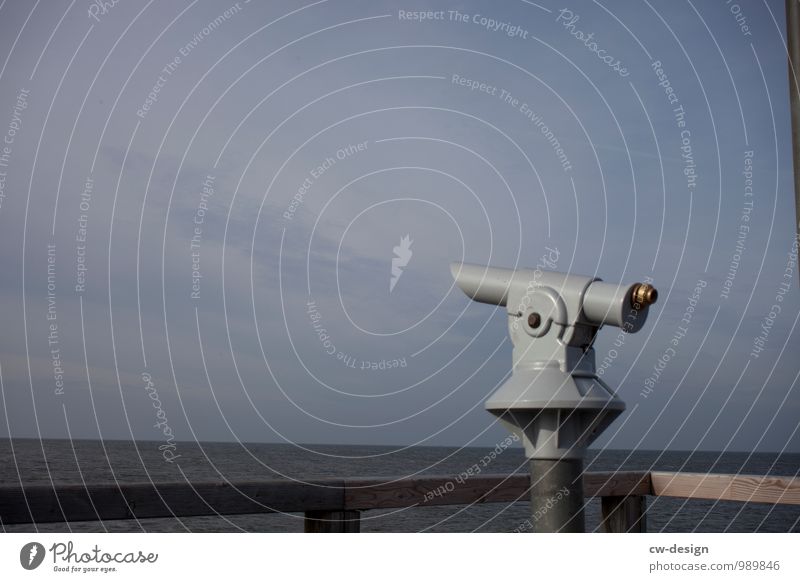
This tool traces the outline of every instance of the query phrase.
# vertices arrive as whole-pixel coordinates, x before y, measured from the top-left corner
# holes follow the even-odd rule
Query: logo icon
[[[20,562],[23,568],[27,570],[33,570],[40,566],[45,557],[45,549],[43,545],[37,542],[29,542],[23,546],[20,552]]]
[[[413,254],[410,247],[413,242],[408,234],[401,238],[398,246],[393,247],[394,257],[392,258],[391,275],[389,289],[391,293],[403,273],[403,268],[407,266]]]

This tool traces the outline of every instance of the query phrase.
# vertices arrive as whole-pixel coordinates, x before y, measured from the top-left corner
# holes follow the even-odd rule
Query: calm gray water
[[[282,478],[302,479],[367,476],[372,477],[409,475],[420,473],[457,475],[479,461],[490,449],[476,448],[417,447],[401,450],[391,447],[324,445],[307,445],[308,450],[292,445],[237,443],[177,443],[175,463],[165,462],[156,442],[0,439],[0,484],[100,481],[136,482],[147,481],[181,481],[185,478],[194,481]],[[800,531],[800,506],[684,500],[648,497],[648,531],[773,532]],[[592,471],[651,470],[780,475],[795,476],[800,470],[800,455],[796,454],[632,451],[610,450],[591,453],[585,469]],[[416,508],[362,513],[362,531],[510,532],[521,525],[528,516],[527,503]],[[76,532],[93,531],[246,531],[285,532],[302,531],[303,522],[301,514],[264,514],[239,516],[159,519],[10,526],[2,528],[6,531]],[[528,470],[520,447],[505,449],[484,472],[505,473]],[[599,520],[599,501],[590,501],[587,510],[587,529],[595,528]]]

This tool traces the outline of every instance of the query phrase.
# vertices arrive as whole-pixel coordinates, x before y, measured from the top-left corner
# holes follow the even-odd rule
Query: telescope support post
[[[539,533],[585,533],[583,477],[583,461],[579,459],[554,460],[546,459],[531,459],[530,463],[531,483],[531,531]]]

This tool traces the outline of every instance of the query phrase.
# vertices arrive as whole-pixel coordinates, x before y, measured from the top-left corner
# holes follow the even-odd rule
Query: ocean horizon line
[[[193,445],[200,444],[217,444],[266,445],[292,447],[367,447],[391,449],[407,449],[411,448],[432,449],[493,449],[493,445],[422,445],[388,444],[346,443],[326,443],[312,442],[296,443],[265,441],[214,440],[173,440],[175,444]],[[664,449],[603,447],[597,448],[589,447],[588,452],[633,452],[646,453],[650,452],[691,453],[750,454],[794,455],[800,454],[800,450],[796,451],[790,450],[781,451],[767,450],[736,450],[668,448]],[[42,441],[75,442],[158,443],[164,442],[156,439],[92,438],[28,437],[5,436],[0,437],[0,441]]]

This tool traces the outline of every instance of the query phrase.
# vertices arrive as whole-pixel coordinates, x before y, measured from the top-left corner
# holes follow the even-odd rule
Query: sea
[[[460,474],[482,460],[493,449],[477,447],[394,447],[388,446],[182,442],[175,443],[173,462],[166,462],[159,442],[143,441],[14,439],[0,439],[0,485],[156,481],[206,481],[274,479],[301,479],[414,476],[424,474]],[[800,506],[647,497],[647,531],[654,532],[800,532]],[[588,471],[646,470],[796,476],[800,470],[800,454],[687,451],[607,450],[590,450],[584,468]],[[529,515],[529,504],[523,502],[481,504],[466,506],[435,506],[366,511],[361,516],[361,532],[511,532],[524,529]],[[5,532],[302,532],[303,514],[270,514],[15,525],[0,524]],[[510,473],[526,471],[528,466],[520,447],[508,447],[496,453],[483,473]],[[600,516],[599,500],[589,500],[586,509],[587,532],[597,529]]]

